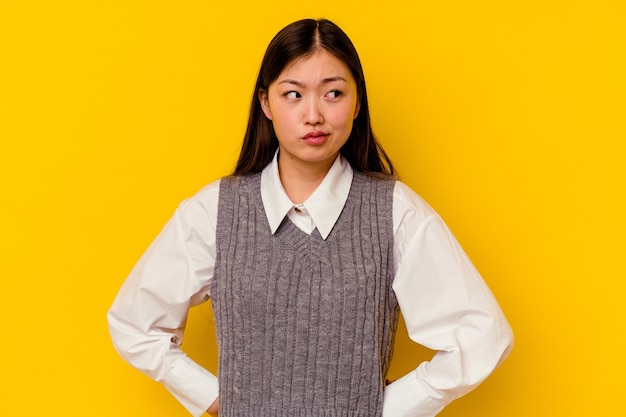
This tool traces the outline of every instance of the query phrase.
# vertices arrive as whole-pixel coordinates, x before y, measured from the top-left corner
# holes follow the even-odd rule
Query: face
[[[299,59],[288,65],[279,76],[269,87],[267,91],[261,91],[259,99],[266,117],[271,120],[279,143],[280,154],[279,167],[289,164],[293,167],[311,168],[316,167],[328,169],[349,137],[354,119],[358,113],[357,87],[349,69],[343,62],[325,51],[320,51],[309,57]]]

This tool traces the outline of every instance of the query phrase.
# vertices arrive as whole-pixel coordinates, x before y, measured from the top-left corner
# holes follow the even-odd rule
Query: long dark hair
[[[322,49],[330,53],[348,66],[356,83],[360,108],[347,141],[339,151],[350,164],[354,170],[365,173],[378,173],[394,175],[395,171],[392,163],[372,131],[363,69],[357,52],[347,35],[334,23],[325,19],[304,19],[292,23],[281,30],[271,41],[262,61],[252,98],[247,128],[238,162],[233,175],[243,175],[262,171],[271,161],[278,146],[278,142],[271,121],[264,115],[259,99],[260,91],[268,89],[271,83],[275,81],[286,66],[298,58],[309,56]]]

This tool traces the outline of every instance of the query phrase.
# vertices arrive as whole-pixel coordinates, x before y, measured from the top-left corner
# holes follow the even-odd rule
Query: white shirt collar
[[[353,170],[347,161],[340,154],[336,159],[320,185],[303,204],[323,239],[327,238],[339,217],[348,197],[353,177]],[[283,188],[278,171],[278,151],[272,161],[261,173],[261,196],[272,234],[274,234],[287,214],[294,206]]]

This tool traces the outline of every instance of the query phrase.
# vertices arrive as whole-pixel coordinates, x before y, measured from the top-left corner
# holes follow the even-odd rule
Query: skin
[[[217,416],[218,414],[219,402],[219,398],[217,398],[209,408],[207,411],[208,414],[212,416]]]
[[[340,60],[323,49],[310,56],[299,59],[288,65],[266,91],[262,90],[259,97],[265,116],[271,120],[279,143],[280,155],[278,165],[281,181],[290,199],[296,204],[304,202],[322,181],[351,132],[354,118],[358,115],[358,96],[356,83],[348,67]],[[313,143],[302,138],[310,132],[318,132],[327,135],[322,139]]]
[[[287,66],[273,83],[267,89],[260,92],[259,99],[266,117],[271,120],[279,143],[279,156],[278,166],[281,182],[288,196],[294,204],[302,203],[312,194],[322,181],[338,155],[340,149],[346,142],[352,129],[353,121],[359,113],[358,95],[356,83],[348,67],[343,62],[324,50],[321,50],[308,57],[298,59]],[[219,398],[206,411],[213,416],[217,416]],[[304,137],[313,131],[324,134],[320,138],[307,141]]]

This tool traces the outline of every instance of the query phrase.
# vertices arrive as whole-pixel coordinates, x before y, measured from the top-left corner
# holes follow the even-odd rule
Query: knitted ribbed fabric
[[[383,383],[391,358],[398,315],[397,303],[391,287],[393,246],[392,205],[393,181],[355,173],[347,202],[329,237],[325,241],[316,229],[310,236],[286,218],[273,236],[262,203],[260,188],[260,174],[222,179],[219,199],[217,231],[217,256],[212,298],[219,349],[220,417],[378,417],[382,415]]]

